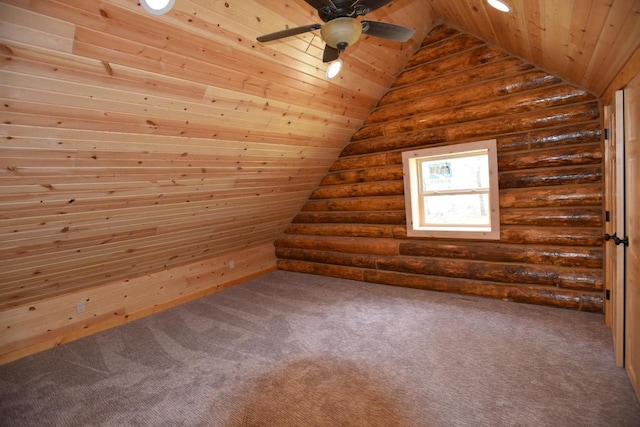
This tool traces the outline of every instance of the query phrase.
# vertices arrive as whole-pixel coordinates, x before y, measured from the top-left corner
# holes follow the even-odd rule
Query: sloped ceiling
[[[598,95],[602,94],[617,73],[640,46],[640,2],[636,0],[507,0],[513,9],[512,13],[506,14],[496,11],[487,5],[484,0],[429,0],[436,17],[465,31],[473,34],[569,81]]]
[[[404,44],[364,36],[344,54],[345,68],[339,78],[327,82],[321,57],[323,45],[317,31],[263,45],[254,41],[258,35],[319,21],[314,10],[303,0],[177,0],[174,9],[163,17],[147,14],[136,0],[3,0],[0,4],[0,120],[0,305],[13,305],[275,240],[302,206],[317,183],[368,115],[427,33],[438,22],[445,22],[482,38],[599,95],[640,44],[639,2],[631,0],[511,0],[515,12],[506,16],[487,7],[482,0],[397,0],[366,17],[415,28],[415,38]]]

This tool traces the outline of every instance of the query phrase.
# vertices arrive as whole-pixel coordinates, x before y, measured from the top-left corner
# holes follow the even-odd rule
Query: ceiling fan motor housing
[[[325,22],[330,21],[338,17],[353,17],[365,15],[370,12],[370,9],[365,5],[354,3],[353,0],[331,0],[332,4],[321,7],[317,10],[320,18]]]
[[[361,22],[354,18],[346,17],[338,17],[324,24],[321,29],[321,36],[326,44],[341,51],[358,40],[362,32],[362,26]]]

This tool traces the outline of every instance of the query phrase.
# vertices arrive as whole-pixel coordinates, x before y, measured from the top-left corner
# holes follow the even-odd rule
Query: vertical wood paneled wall
[[[602,182],[603,150],[598,98],[477,39],[444,25],[433,29],[393,85],[346,148],[283,235],[275,242],[279,269],[341,277],[363,281],[491,297],[596,312],[603,311],[603,187]],[[498,140],[501,229],[500,241],[466,241],[410,238],[406,235],[401,154],[404,150],[494,138]]]

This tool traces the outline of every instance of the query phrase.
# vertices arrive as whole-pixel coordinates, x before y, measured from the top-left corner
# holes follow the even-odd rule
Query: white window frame
[[[499,240],[500,234],[499,191],[497,157],[497,144],[496,139],[480,141],[402,152],[403,164],[407,232],[408,237],[422,237]],[[425,195],[421,194],[419,165],[422,160],[441,160],[445,163],[447,159],[461,157],[485,152],[488,156],[489,178],[489,188],[483,189],[455,190],[443,194],[452,195],[459,194],[463,195],[488,193],[489,204],[488,209],[490,225],[480,226],[464,224],[421,224],[420,218],[424,217],[423,212]]]

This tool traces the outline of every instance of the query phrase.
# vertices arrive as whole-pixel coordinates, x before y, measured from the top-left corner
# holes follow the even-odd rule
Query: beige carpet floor
[[[9,426],[415,426],[420,427],[483,426],[640,426],[640,408],[624,371],[615,367],[609,330],[604,325],[602,315],[504,302],[279,271],[190,303],[0,367],[0,425]]]

